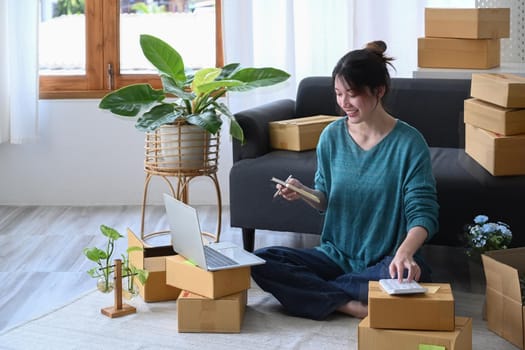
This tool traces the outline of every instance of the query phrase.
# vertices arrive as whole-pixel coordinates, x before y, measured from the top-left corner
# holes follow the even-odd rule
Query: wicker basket
[[[152,174],[173,176],[182,175],[207,175],[216,172],[218,167],[219,137],[219,133],[213,135],[197,126],[187,124],[183,122],[179,122],[173,125],[165,125],[161,127],[153,132],[146,133],[145,150],[145,171]]]

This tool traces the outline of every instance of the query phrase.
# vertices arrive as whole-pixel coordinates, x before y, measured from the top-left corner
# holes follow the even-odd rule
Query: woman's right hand
[[[301,197],[298,193],[280,184],[276,184],[276,188],[278,191],[279,195],[287,200],[292,201],[300,199]],[[299,188],[304,189],[305,187],[300,181],[292,177],[286,180],[286,184],[287,183],[291,184]]]

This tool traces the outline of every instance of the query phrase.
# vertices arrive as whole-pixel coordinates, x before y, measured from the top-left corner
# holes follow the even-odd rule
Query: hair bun
[[[376,40],[378,41],[372,41],[366,44],[365,49],[372,51],[380,55],[383,55],[387,48],[387,46],[385,42],[381,40]]]

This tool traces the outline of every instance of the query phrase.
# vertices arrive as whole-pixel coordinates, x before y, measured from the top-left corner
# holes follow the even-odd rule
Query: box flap
[[[133,251],[129,253],[129,263],[139,269],[144,269],[144,251]],[[127,228],[128,240],[128,247],[135,246],[141,247],[144,248],[144,244],[141,239],[138,238],[131,229]]]
[[[482,260],[487,284],[487,288],[491,288],[506,296],[516,302],[521,304],[522,302],[521,292],[519,280],[519,273],[525,271],[525,248],[518,248],[513,249],[490,251],[482,255]]]

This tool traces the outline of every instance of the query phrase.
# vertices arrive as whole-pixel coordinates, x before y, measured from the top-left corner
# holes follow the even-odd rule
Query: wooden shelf
[[[413,78],[428,78],[451,79],[471,79],[473,73],[500,73],[515,74],[525,76],[525,63],[521,62],[522,63],[501,63],[500,67],[489,69],[463,69],[441,68],[419,68],[415,71],[413,71]]]

